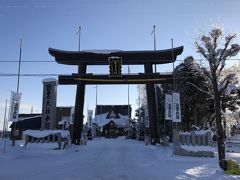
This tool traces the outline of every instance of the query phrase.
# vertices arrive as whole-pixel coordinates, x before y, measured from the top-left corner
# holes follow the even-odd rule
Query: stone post
[[[206,134],[207,138],[207,145],[210,146],[212,145],[212,141],[211,132],[209,130]]]
[[[192,145],[195,146],[196,142],[195,136],[196,138],[196,136],[194,132],[191,133]]]
[[[42,115],[41,126],[41,130],[50,129],[56,129],[56,107],[57,89],[57,85],[58,83],[56,79],[49,78],[42,80],[43,84],[43,92],[42,111]]]

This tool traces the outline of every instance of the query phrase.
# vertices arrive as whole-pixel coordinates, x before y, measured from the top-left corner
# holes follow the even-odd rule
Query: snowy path
[[[162,179],[164,180],[179,179],[240,179],[236,176],[228,176],[222,173],[217,164],[217,157],[213,158],[200,158],[173,156],[170,147],[152,146],[145,146],[144,143],[135,140],[117,139],[106,139],[102,138],[89,141],[87,146],[75,146],[65,150],[53,150],[53,148],[58,146],[55,144],[29,144],[26,149],[19,146],[13,148],[8,146],[5,154],[0,153],[0,180],[157,180]],[[240,155],[235,153],[235,159],[240,160]],[[2,151],[1,142],[0,147]]]

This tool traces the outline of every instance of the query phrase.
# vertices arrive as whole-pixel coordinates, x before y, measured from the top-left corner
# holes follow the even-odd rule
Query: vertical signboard
[[[178,93],[173,93],[173,122],[181,122],[181,114],[180,99],[180,94]]]
[[[122,58],[120,57],[110,57],[108,58],[109,64],[109,68],[110,72],[109,77],[122,77],[122,71],[121,73],[122,69],[121,71],[122,65]]]
[[[165,119],[168,120],[172,120],[172,107],[173,109],[172,104],[172,95],[166,94],[165,97]]]
[[[56,106],[57,88],[57,80],[55,79],[49,78],[43,80],[43,93],[42,112],[41,130],[50,129],[55,129],[56,119]]]
[[[10,106],[9,109],[9,121],[16,122],[18,121],[19,109],[20,107],[21,93],[11,92]]]
[[[92,120],[93,114],[93,110],[89,110],[88,108],[87,113],[87,118],[88,126],[92,126]]]

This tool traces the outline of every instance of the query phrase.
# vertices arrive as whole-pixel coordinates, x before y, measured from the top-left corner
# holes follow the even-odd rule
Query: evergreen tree
[[[194,61],[193,57],[189,57],[185,58],[184,62],[180,64],[174,69],[175,77],[175,91],[180,93],[181,105],[181,110],[182,118],[181,129],[189,131],[192,125],[201,125],[210,118],[206,118],[212,114],[209,110],[208,106],[210,103],[208,99],[211,96],[207,93],[210,81],[209,83],[208,79],[205,76],[204,72],[201,66]],[[161,107],[165,106],[164,105],[165,94],[171,94],[173,90],[172,84],[164,84],[159,91],[158,96],[161,102],[160,111],[164,112]],[[198,87],[202,87],[203,88],[200,92]],[[165,121],[162,117],[162,123]]]

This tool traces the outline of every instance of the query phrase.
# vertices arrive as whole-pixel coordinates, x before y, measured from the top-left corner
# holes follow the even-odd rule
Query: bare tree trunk
[[[213,74],[212,82],[214,91],[214,97],[215,111],[216,117],[217,135],[218,150],[219,160],[219,165],[223,170],[224,168],[222,166],[222,160],[226,159],[225,158],[225,145],[224,140],[225,136],[223,128],[221,113],[221,106],[220,93],[218,89],[217,80],[216,76],[217,75]]]

